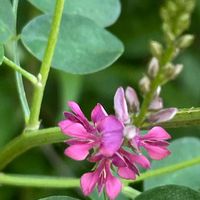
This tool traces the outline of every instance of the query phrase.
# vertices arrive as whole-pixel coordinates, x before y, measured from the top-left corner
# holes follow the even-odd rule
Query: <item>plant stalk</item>
[[[28,80],[35,85],[39,82],[38,81],[36,77],[19,66],[6,57],[4,55],[3,61],[6,65],[18,72],[22,75]]]
[[[42,176],[24,175],[8,174],[0,173],[0,184],[7,185],[15,186],[20,187],[26,187],[45,188],[64,188],[62,189],[70,188],[75,188],[75,187],[79,188],[80,186],[80,179],[76,178],[70,178],[56,177]],[[140,194],[140,192],[134,189],[127,186],[125,186],[124,188],[123,186],[122,193],[123,193],[128,197],[132,198],[132,199],[136,197],[136,196]],[[106,193],[104,197],[106,199],[108,199],[106,195]]]
[[[17,88],[20,100],[22,106],[23,114],[24,112],[25,123],[27,123],[29,119],[30,115],[30,112],[28,102],[27,100],[25,91],[23,83],[22,76],[17,70],[15,73]],[[17,63],[15,64],[20,65],[20,62],[19,57],[17,51],[18,53],[18,44],[17,40],[14,40],[13,43],[13,55],[14,63]],[[17,35],[17,18],[18,2],[20,1],[16,0],[13,0],[13,10],[15,18],[15,35]]]
[[[28,124],[26,128],[28,130],[36,130],[39,128],[40,124],[39,118],[43,96],[46,84],[48,77],[55,48],[59,33],[59,30],[61,22],[64,5],[64,0],[57,0],[56,3],[55,9],[51,26],[47,46],[45,51],[43,60],[41,66],[40,73],[39,71],[38,79],[40,80],[41,86],[35,86],[34,91],[32,102],[30,118]]]
[[[40,130],[29,132],[25,132],[20,135],[7,144],[0,152],[0,170],[2,170],[4,168],[13,160],[18,156],[30,149],[34,147],[46,144],[50,144],[54,143],[63,142],[68,138],[60,132],[59,128],[49,128],[47,129]]]

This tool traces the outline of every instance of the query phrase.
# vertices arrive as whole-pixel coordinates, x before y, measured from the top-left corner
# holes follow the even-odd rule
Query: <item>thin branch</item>
[[[64,188],[62,189],[71,188],[76,188],[74,187],[80,188],[80,179],[76,178],[70,178],[56,177],[42,176],[24,175],[8,174],[0,173],[0,184],[6,185],[10,185],[20,187],[26,187],[45,188]],[[122,193],[124,193],[127,197],[134,198],[140,194],[140,192],[134,189],[129,187],[130,186],[126,186],[122,188]]]
[[[57,0],[56,3],[54,14],[52,22],[47,46],[45,51],[44,56],[41,67],[38,77],[41,81],[41,86],[39,87],[35,86],[32,102],[31,110],[30,119],[28,123],[27,129],[31,130],[35,130],[39,128],[40,123],[39,118],[44,91],[49,73],[54,52],[59,33],[59,30],[62,16],[64,5],[64,0]]]
[[[29,119],[30,115],[30,112],[28,102],[26,96],[26,95],[22,78],[22,75],[17,71],[15,71],[15,75],[16,79],[17,87],[18,92],[20,101],[22,106],[22,109],[24,114],[25,122],[27,123]],[[18,44],[17,40],[15,40],[12,42],[13,46],[13,56],[14,62],[18,65],[20,65],[20,62],[18,54]],[[15,18],[15,35],[17,35],[17,16],[18,6],[19,0],[13,0],[13,11]]]
[[[124,181],[124,183],[129,184],[129,183],[133,183],[141,181],[154,177],[166,174],[180,170],[196,165],[199,165],[200,163],[200,157],[196,157],[198,158],[194,158],[190,160],[175,164],[167,166],[168,167],[164,167],[154,170],[150,170],[146,172],[141,174],[137,179],[133,181],[129,180]]]
[[[28,80],[35,85],[37,85],[38,81],[36,77],[32,74],[28,72],[13,62],[6,57],[4,55],[3,61],[6,65],[10,67],[21,74]]]

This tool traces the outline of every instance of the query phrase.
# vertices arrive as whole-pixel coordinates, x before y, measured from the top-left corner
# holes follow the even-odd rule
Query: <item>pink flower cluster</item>
[[[159,160],[164,158],[170,154],[170,151],[166,148],[169,144],[166,140],[171,138],[169,134],[162,128],[158,126],[155,126],[144,135],[142,135],[140,129],[134,125],[134,118],[139,112],[139,103],[137,95],[133,88],[128,87],[125,92],[121,86],[117,91],[114,98],[114,105],[116,116],[107,114],[102,105],[97,104],[92,111],[91,116],[92,123],[90,123],[76,103],[71,101],[68,104],[72,111],[64,113],[66,119],[60,122],[59,125],[63,133],[71,137],[72,138],[65,142],[70,146],[65,149],[65,155],[75,160],[83,160],[87,158],[89,162],[95,162],[95,169],[91,172],[85,173],[81,178],[81,187],[85,196],[90,195],[97,185],[99,195],[105,187],[105,191],[110,200],[114,200],[118,195],[122,189],[122,185],[119,179],[113,175],[113,168],[117,171],[118,176],[125,179],[135,179],[137,175],[139,175],[138,165],[144,168],[150,168],[150,161],[142,154],[141,149],[144,148],[151,159]],[[176,114],[176,109],[162,109],[160,98],[155,97],[153,104],[156,109],[151,109],[150,113],[146,119],[152,122],[165,121],[170,119]]]

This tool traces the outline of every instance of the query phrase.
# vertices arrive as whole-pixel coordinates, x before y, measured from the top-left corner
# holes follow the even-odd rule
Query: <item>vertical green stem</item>
[[[41,85],[37,86],[35,86],[34,91],[32,103],[30,119],[28,123],[27,129],[29,130],[33,130],[38,129],[40,124],[39,117],[43,95],[50,69],[51,63],[56,45],[57,40],[61,21],[64,4],[64,0],[57,0],[56,3],[55,9],[51,26],[48,42],[45,52],[40,71],[38,78],[40,81]]]
[[[23,83],[22,76],[19,72],[15,72],[16,81],[17,85],[17,88],[20,100],[24,114],[25,118],[25,122],[27,123],[29,119],[30,114],[29,107],[27,100]],[[20,63],[18,55],[18,51],[17,47],[18,45],[16,40],[14,41],[13,42],[13,56],[14,62],[18,65],[20,65]],[[18,4],[18,0],[14,0],[13,3],[13,9],[15,17],[15,36],[17,33],[17,14]]]
[[[160,67],[159,71],[157,75],[151,83],[151,86],[149,91],[145,96],[144,100],[142,104],[141,109],[139,114],[136,118],[134,122],[135,125],[139,127],[141,126],[145,118],[146,114],[146,113],[148,110],[148,108],[154,96],[154,94],[158,87],[161,83],[162,79],[163,67],[169,62],[170,62],[173,57],[174,51],[175,49],[173,45],[170,45],[166,50],[163,56],[159,61]]]

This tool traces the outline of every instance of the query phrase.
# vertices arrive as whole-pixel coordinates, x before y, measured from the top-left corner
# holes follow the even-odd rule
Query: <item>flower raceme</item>
[[[118,176],[125,179],[132,179],[134,180],[139,173],[138,165],[146,169],[150,167],[150,162],[142,153],[142,147],[146,150],[151,159],[159,160],[164,158],[170,154],[170,151],[166,148],[169,144],[166,140],[170,139],[170,135],[162,128],[158,126],[154,127],[144,135],[142,135],[140,129],[134,125],[134,116],[137,116],[140,110],[139,106],[140,104],[136,93],[133,88],[129,87],[124,91],[122,87],[117,89],[114,99],[114,105],[116,116],[112,115],[108,115],[101,104],[97,104],[91,112],[91,123],[84,115],[77,103],[69,100],[68,105],[73,112],[64,112],[65,119],[59,123],[62,132],[71,137],[71,138],[65,142],[69,145],[65,150],[65,155],[75,160],[83,160],[87,158],[89,162],[95,163],[95,167],[93,171],[84,174],[81,178],[81,189],[86,196],[91,194],[95,187],[97,186],[100,195],[104,188],[105,191],[110,200],[114,200],[121,191],[122,185],[119,179],[113,175],[113,170],[117,171]],[[172,108],[168,109],[162,109],[161,100],[158,93],[150,106],[150,112],[147,117],[147,120],[153,122],[159,122],[169,120],[175,115],[176,109]]]
[[[140,104],[136,93],[134,89],[128,86],[125,92],[122,87],[117,89],[114,98],[114,106],[116,115],[121,122],[125,124],[123,132],[124,137],[126,137],[130,146],[132,147],[133,151],[137,153],[141,153],[141,147],[143,147],[148,153],[151,159],[159,160],[164,158],[170,154],[170,152],[166,147],[170,144],[164,140],[172,138],[162,127],[156,126],[149,130],[146,135],[142,136],[140,129],[134,125],[134,118],[138,114],[140,110],[139,106]],[[147,116],[146,120],[152,123],[158,123],[171,120],[175,115],[178,109],[172,108],[162,109],[163,105],[161,104],[162,100],[159,96],[159,92],[157,92],[154,97],[154,98],[149,107],[149,112]]]

